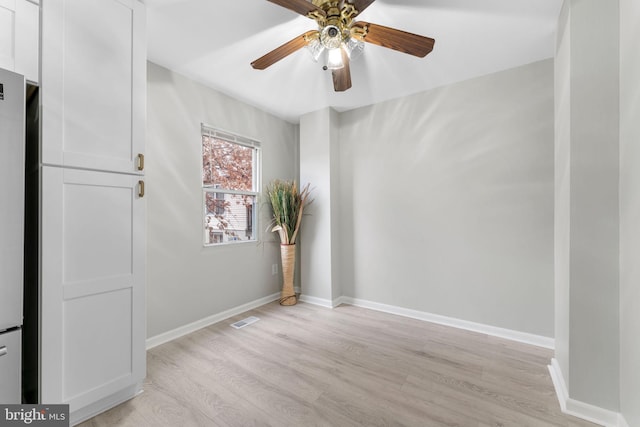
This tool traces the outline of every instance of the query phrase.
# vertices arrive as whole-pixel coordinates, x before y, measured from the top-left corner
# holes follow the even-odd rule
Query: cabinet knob
[[[144,154],[140,153],[137,155],[138,159],[138,164],[137,168],[139,171],[143,171],[144,169]]]
[[[140,180],[141,181],[138,181],[139,186],[139,190],[138,195],[140,198],[144,197],[145,191],[145,185],[144,181]]]
[[[7,354],[8,352],[6,346],[2,346],[1,348],[0,346],[0,356],[3,356]]]

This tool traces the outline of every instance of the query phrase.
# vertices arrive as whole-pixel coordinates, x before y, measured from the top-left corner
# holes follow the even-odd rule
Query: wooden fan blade
[[[352,87],[351,77],[350,70],[349,62],[349,58],[345,50],[341,49],[342,54],[342,58],[344,65],[342,69],[332,70],[332,75],[333,79],[334,89],[337,92],[347,91],[346,90]]]
[[[267,0],[273,3],[293,11],[301,15],[313,18],[313,13],[317,13],[323,16],[327,16],[326,15],[325,11],[319,8],[313,4],[309,1],[305,0]]]
[[[262,70],[266,68],[307,45],[309,41],[316,37],[318,32],[316,29],[305,33],[293,39],[259,58],[251,63],[251,66],[255,69]]]
[[[349,3],[353,4],[355,8],[358,12],[358,14],[362,13],[366,8],[372,4],[375,0],[348,0]]]
[[[423,57],[432,51],[435,41],[434,39],[395,29],[361,21],[353,23],[352,28],[358,28],[364,35],[359,37],[364,41],[367,42],[416,56]]]

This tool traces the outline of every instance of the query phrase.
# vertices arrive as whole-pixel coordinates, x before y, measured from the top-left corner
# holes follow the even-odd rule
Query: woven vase
[[[297,303],[297,299],[294,288],[295,253],[296,249],[295,244],[287,245],[281,243],[281,255],[283,278],[283,285],[281,293],[280,304],[286,306],[294,305]]]

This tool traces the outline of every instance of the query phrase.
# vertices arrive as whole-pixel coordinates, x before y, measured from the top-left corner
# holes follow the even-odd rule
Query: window
[[[202,125],[202,178],[204,213],[204,244],[208,246],[218,244],[247,241],[255,241],[256,205],[259,194],[259,156],[260,144],[256,141]]]
[[[226,194],[217,192],[213,194],[213,200],[215,212],[216,215],[224,215],[225,211],[225,195]],[[220,188],[218,185],[216,188]]]

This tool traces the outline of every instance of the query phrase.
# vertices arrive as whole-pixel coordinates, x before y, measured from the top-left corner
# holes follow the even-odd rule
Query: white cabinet
[[[82,418],[83,409],[123,390],[132,394],[145,376],[145,311],[144,294],[145,272],[145,204],[140,195],[140,176],[44,166],[42,172],[42,298],[41,399],[43,403],[69,402],[73,418]]]
[[[16,72],[25,76],[28,81],[38,83],[39,31],[39,6],[27,0],[0,0],[0,67]]]
[[[40,206],[41,298],[40,403],[69,403],[71,423],[75,424],[133,396],[140,391],[146,370],[145,335],[145,214],[143,154],[145,143],[146,61],[145,8],[138,0],[57,0],[42,2],[41,103],[41,202]]]
[[[9,332],[0,333],[0,377],[2,380],[2,387],[0,387],[0,401],[4,404],[17,404],[21,403],[21,380],[20,376],[21,356],[21,330],[17,329]]]
[[[57,0],[42,4],[42,109],[42,131],[46,138],[43,142],[41,155],[43,164],[132,173],[139,173],[139,154],[144,154],[146,71],[145,7],[136,0]]]

